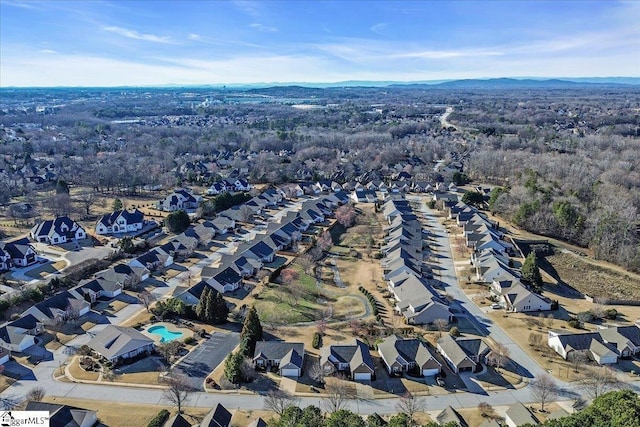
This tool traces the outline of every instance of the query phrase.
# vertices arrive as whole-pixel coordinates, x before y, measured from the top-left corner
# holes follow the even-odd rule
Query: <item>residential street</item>
[[[104,328],[107,324],[100,324],[93,327],[88,334],[78,336],[67,345],[53,352],[55,360],[42,362],[32,369],[37,382],[26,380],[18,381],[1,393],[2,397],[23,396],[36,385],[44,388],[48,396],[98,400],[122,403],[157,404],[171,405],[163,398],[163,390],[156,387],[130,387],[115,383],[89,384],[62,382],[54,379],[53,374],[70,356],[70,350],[87,342],[93,334]],[[506,333],[487,319],[480,308],[467,298],[460,288],[455,275],[448,235],[433,213],[425,206],[423,197],[409,196],[408,200],[419,201],[428,224],[429,230],[435,241],[441,274],[435,278],[442,281],[447,292],[457,300],[453,305],[458,311],[457,316],[463,315],[474,322],[479,329],[497,341],[508,346],[513,360],[520,366],[522,375],[530,379],[545,372],[542,368],[510,339]],[[449,406],[458,408],[475,407],[481,402],[486,402],[493,406],[509,405],[518,401],[526,403],[534,401],[529,387],[486,393],[456,392],[450,394],[424,397],[428,410],[439,410]],[[212,393],[196,392],[191,394],[187,406],[210,408],[217,403],[221,403],[230,410],[237,409],[256,410],[264,408],[264,396],[232,391]],[[212,335],[210,344],[197,350],[184,360],[186,368],[204,363],[203,356],[207,361],[207,370],[223,359],[227,352],[237,344],[238,337],[236,333]],[[349,409],[365,414],[377,413],[384,414],[397,413],[398,398],[351,401]],[[145,308],[140,304],[130,304],[108,319],[111,324],[119,324]],[[167,282],[167,286],[156,287],[153,292],[159,297],[167,295],[188,277],[188,271],[183,271]],[[564,392],[557,400],[573,400],[579,395],[578,386],[556,380]],[[298,403],[302,406],[321,405],[322,398],[318,395],[301,396]],[[194,384],[200,391],[205,375],[204,371],[193,374]],[[210,261],[211,255],[195,264],[200,268]],[[629,386],[636,391],[640,390],[640,382],[636,381]]]

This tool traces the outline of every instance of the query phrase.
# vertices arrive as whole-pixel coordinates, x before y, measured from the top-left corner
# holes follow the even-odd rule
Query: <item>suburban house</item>
[[[529,409],[519,402],[517,402],[508,408],[505,414],[505,423],[510,427],[517,427],[527,425],[535,425],[539,424],[538,421],[529,410]]]
[[[247,427],[268,427],[268,425],[263,419],[259,417],[250,423]]]
[[[253,361],[254,368],[259,369],[277,369],[279,374],[282,376],[297,378],[301,376],[302,372],[304,357],[304,343],[292,343],[280,341],[261,341],[256,343]]]
[[[547,311],[552,309],[553,303],[551,300],[529,290],[518,280],[507,279],[507,280],[494,279],[490,288],[492,294],[495,295],[499,302],[507,311],[516,312],[532,312]]]
[[[442,426],[447,425],[454,425],[460,427],[467,427],[468,425],[462,416],[451,406],[446,406],[436,417],[437,423]]]
[[[375,190],[357,189],[351,194],[352,201],[359,203],[374,203],[378,200],[377,195]]]
[[[3,271],[8,270],[12,267],[24,267],[32,264],[36,262],[36,251],[26,236],[25,238],[9,242],[0,242],[0,272]]]
[[[437,343],[438,352],[444,357],[447,363],[454,372],[458,373],[466,371],[475,372],[481,365],[481,361],[489,353],[490,349],[481,338],[455,338],[447,334],[441,337]]]
[[[51,403],[28,401],[24,411],[45,411],[49,413],[49,419],[48,421],[51,426],[72,427],[92,427],[97,424],[98,420],[96,411],[79,408],[71,406]]]
[[[93,279],[84,281],[80,283],[76,290],[84,296],[84,299],[93,304],[101,297],[113,298],[121,294],[123,287],[122,283],[105,279],[100,277],[97,277]]]
[[[426,343],[415,339],[402,339],[394,335],[391,335],[383,340],[378,346],[378,351],[386,366],[389,374],[402,374],[416,369],[419,376],[433,376],[439,374],[441,370],[441,365],[436,358]]]
[[[83,297],[77,290],[73,289],[64,291],[50,297],[32,306],[23,313],[23,316],[31,315],[40,322],[44,324],[49,323],[60,323],[74,317],[79,317],[86,314],[90,311],[91,304],[83,298]]]
[[[201,278],[206,281],[209,285],[220,293],[231,292],[239,288],[242,284],[242,277],[233,264],[226,264],[218,267],[203,267],[201,274]]]
[[[65,215],[52,220],[46,220],[41,222],[33,227],[30,232],[31,238],[37,242],[51,244],[62,244],[68,242],[87,238],[86,231],[78,224]]]
[[[617,363],[619,358],[626,358],[640,354],[640,328],[637,324],[630,326],[615,326],[602,328],[594,332],[576,333],[567,332],[549,331],[548,336],[548,345],[562,357],[566,360],[571,357],[571,353],[578,352],[582,354],[600,365],[613,364]]]
[[[4,348],[10,351],[21,352],[37,343],[35,337],[44,331],[44,324],[32,315],[27,314],[0,327],[0,347]]]
[[[96,226],[96,234],[102,235],[133,232],[141,230],[144,225],[144,214],[137,209],[132,211],[126,210],[119,210],[102,216]]]
[[[133,328],[109,325],[97,334],[86,344],[93,350],[102,357],[114,364],[136,357],[142,354],[151,354],[154,350],[154,341],[150,338]]]
[[[95,274],[95,278],[100,278],[111,281],[121,283],[124,289],[129,288],[148,278],[150,273],[147,268],[128,264],[118,264],[110,268],[101,271]]]
[[[172,255],[164,251],[162,248],[158,247],[151,250],[129,262],[129,264],[132,268],[139,267],[145,268],[151,272],[170,266],[175,261]]]
[[[192,427],[192,424],[188,421],[186,420],[182,414],[176,414],[176,415],[168,419],[162,426],[163,427]]]
[[[196,196],[185,189],[180,189],[175,191],[162,200],[158,201],[156,205],[157,209],[164,211],[171,212],[179,210],[183,210],[196,209],[202,199],[200,196]]]
[[[361,341],[356,339],[354,344],[350,345],[333,345],[322,348],[321,353],[320,364],[325,373],[329,374],[337,371],[346,374],[352,379],[357,381],[359,380],[370,381],[375,375],[375,367],[369,351],[368,346]]]
[[[199,425],[201,427],[230,427],[231,425],[232,414],[222,405],[219,402],[203,419]]]

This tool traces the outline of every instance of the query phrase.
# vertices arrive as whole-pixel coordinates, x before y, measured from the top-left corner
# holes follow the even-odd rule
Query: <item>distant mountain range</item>
[[[497,78],[434,80],[414,81],[405,82],[397,81],[374,81],[354,80],[328,83],[292,82],[235,83],[227,84],[188,85],[174,83],[152,86],[125,86],[102,88],[95,89],[165,89],[170,90],[180,88],[232,90],[232,91],[259,90],[270,88],[281,88],[285,87],[294,88],[321,89],[344,88],[382,88],[386,87],[401,88],[422,88],[465,89],[496,89],[553,88],[631,86],[640,86],[640,77],[583,77],[575,78],[571,77],[549,78],[527,77],[520,77],[516,78]],[[0,89],[13,89],[11,86]],[[67,89],[64,87],[57,87],[57,89]],[[83,89],[92,89],[85,86]],[[37,89],[24,87],[24,89]],[[54,88],[40,88],[44,89],[56,89]]]

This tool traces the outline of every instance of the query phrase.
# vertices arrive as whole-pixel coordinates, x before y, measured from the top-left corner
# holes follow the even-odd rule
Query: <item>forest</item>
[[[207,185],[224,176],[247,177],[251,182],[274,183],[328,179],[342,183],[355,180],[388,179],[402,170],[411,174],[415,182],[451,182],[453,169],[434,167],[438,164],[453,164],[476,184],[492,186],[488,208],[522,228],[591,249],[597,258],[610,261],[632,271],[640,271],[640,87],[629,85],[563,85],[556,82],[552,85],[471,85],[320,88],[288,87],[237,89],[218,88],[0,89],[0,180],[5,191],[0,192],[0,204],[6,209],[18,199],[28,201],[38,192],[54,190],[59,181],[105,193],[130,194],[182,185]],[[453,109],[445,124],[442,119],[447,107]]]

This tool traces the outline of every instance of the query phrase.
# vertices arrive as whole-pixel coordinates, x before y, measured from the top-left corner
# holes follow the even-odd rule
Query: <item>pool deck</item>
[[[152,339],[153,339],[155,344],[161,344],[161,337],[159,334],[148,332],[149,329],[156,326],[164,326],[168,331],[173,332],[180,332],[184,335],[174,341],[182,341],[188,337],[193,337],[194,335],[193,331],[187,328],[179,326],[169,322],[157,322],[146,326],[143,330],[142,333]]]

